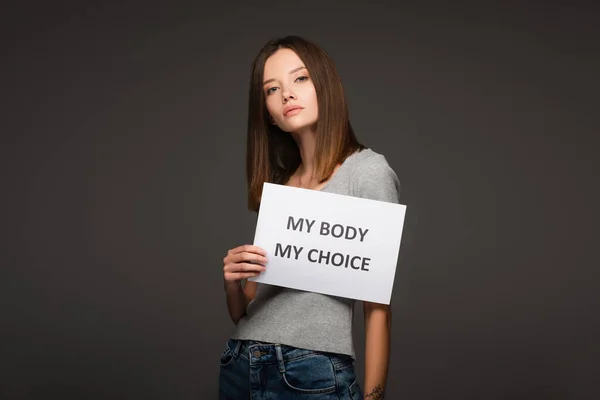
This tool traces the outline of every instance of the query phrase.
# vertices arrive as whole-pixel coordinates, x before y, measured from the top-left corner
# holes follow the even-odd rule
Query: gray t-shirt
[[[244,339],[283,344],[299,348],[343,354],[355,356],[352,334],[353,314],[355,300],[351,299],[259,283],[255,298],[248,304],[245,316],[241,318],[232,336],[233,339]],[[338,170],[321,190],[322,191],[395,203],[399,203],[400,184],[396,174],[391,168],[383,155],[377,153],[370,149],[364,149],[347,157]]]

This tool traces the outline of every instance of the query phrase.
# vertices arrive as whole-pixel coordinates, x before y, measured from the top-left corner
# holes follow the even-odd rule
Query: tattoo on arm
[[[370,393],[366,394],[365,393],[364,399],[373,400],[379,400],[383,399],[384,392],[380,385],[378,384]]]

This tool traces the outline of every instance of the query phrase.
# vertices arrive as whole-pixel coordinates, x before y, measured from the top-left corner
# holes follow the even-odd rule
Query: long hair
[[[310,73],[315,88],[318,107],[318,117],[316,128],[315,168],[319,182],[324,182],[331,176],[336,166],[352,153],[366,147],[358,142],[350,123],[346,98],[340,77],[330,56],[320,47],[298,36],[286,36],[266,43],[255,58],[252,65],[249,95],[247,133],[246,173],[248,194],[248,209],[258,211],[264,182],[284,184],[296,170],[302,161],[298,146],[290,133],[282,131],[278,126],[271,124],[265,102],[265,94],[263,89],[264,67],[267,59],[281,48],[290,49],[296,53]]]

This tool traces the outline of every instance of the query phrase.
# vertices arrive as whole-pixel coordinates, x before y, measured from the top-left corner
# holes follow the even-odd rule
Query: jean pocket
[[[220,359],[220,367],[224,367],[230,364],[234,359],[234,354],[232,350],[231,341],[232,340],[228,340],[225,345],[225,347],[221,354]]]
[[[317,353],[313,353],[294,359],[284,361],[285,370],[282,374],[282,378],[287,386],[291,389],[300,393],[313,394],[321,394],[332,393],[336,391],[336,378],[334,369],[331,360],[327,356]]]
[[[334,367],[336,371],[351,367],[354,367],[354,358],[348,355],[343,354],[329,353],[329,356]]]
[[[357,380],[354,380],[348,387],[350,399],[353,400],[362,400],[362,394]]]

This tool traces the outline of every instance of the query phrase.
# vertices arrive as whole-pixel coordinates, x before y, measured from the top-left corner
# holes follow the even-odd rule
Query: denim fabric
[[[312,351],[279,344],[271,344],[254,341],[229,339],[220,358],[219,400],[239,400],[243,399],[262,400],[310,399],[331,400],[356,400],[363,398],[355,375],[353,358],[347,355]]]

